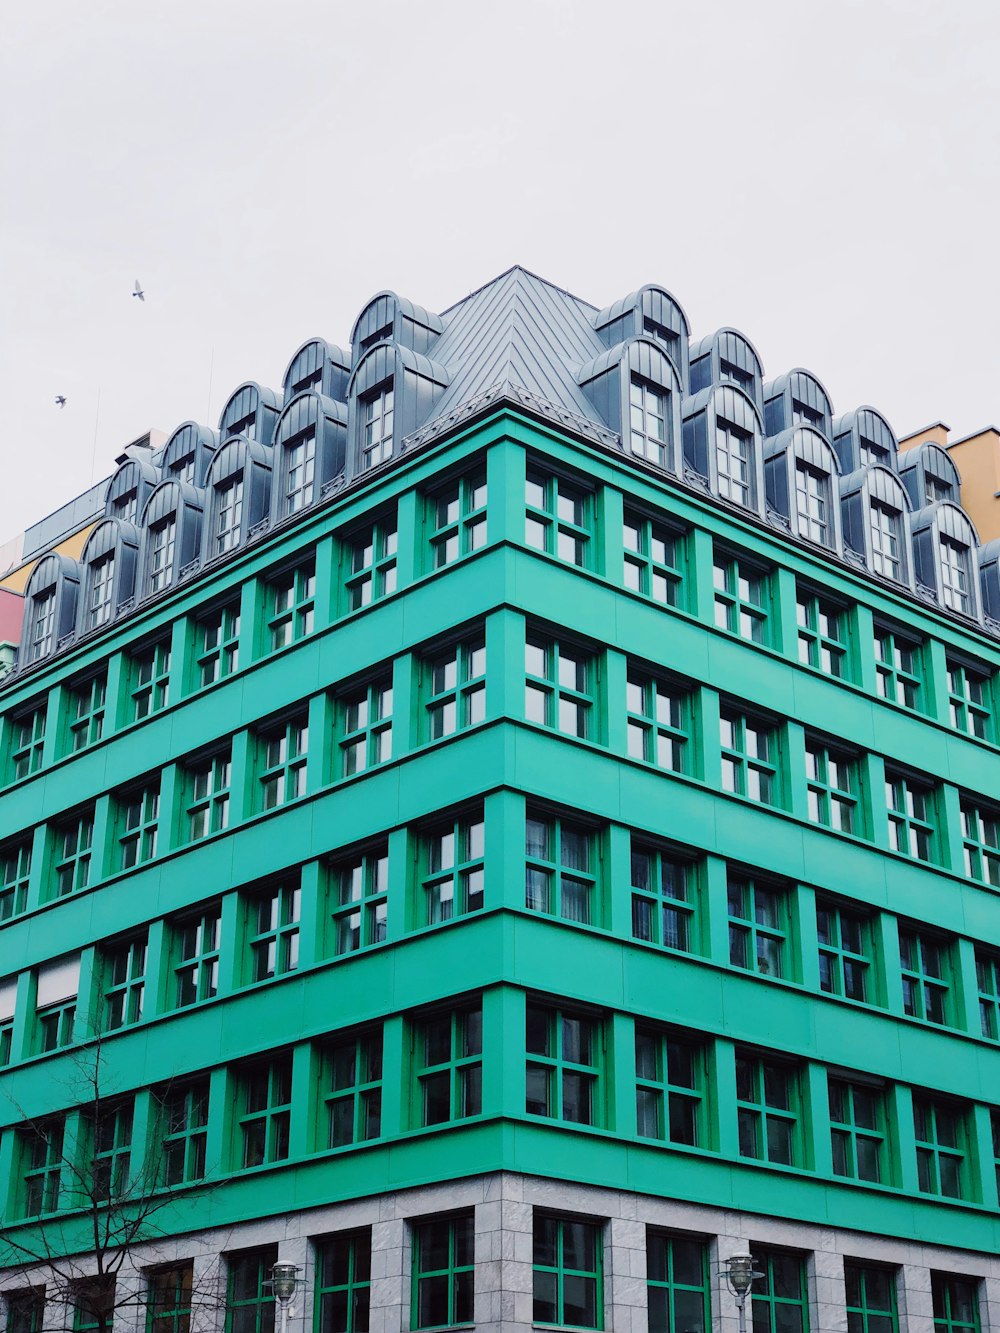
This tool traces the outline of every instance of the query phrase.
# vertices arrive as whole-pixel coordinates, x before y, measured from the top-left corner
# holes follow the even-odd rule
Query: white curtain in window
[[[80,955],[76,954],[40,966],[37,971],[36,1008],[42,1008],[76,996],[79,989]]]

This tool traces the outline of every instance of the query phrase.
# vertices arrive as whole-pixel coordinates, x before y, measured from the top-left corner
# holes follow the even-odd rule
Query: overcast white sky
[[[230,391],[247,378],[277,387],[293,349],[315,334],[344,345],[360,307],[384,286],[439,311],[516,261],[600,306],[649,281],[663,282],[686,308],[694,336],[734,323],[756,343],[769,377],[801,364],[821,377],[839,412],[870,401],[904,434],[939,418],[963,435],[1000,418],[997,230],[1000,199],[1000,5],[994,0],[867,0],[826,4],[810,0],[576,0],[381,0],[377,3],[52,0],[5,7],[0,52],[0,400],[3,404],[0,542],[111,472],[120,447],[152,425],[167,432],[191,416],[214,425]],[[145,305],[128,294],[137,276],[148,292]]]

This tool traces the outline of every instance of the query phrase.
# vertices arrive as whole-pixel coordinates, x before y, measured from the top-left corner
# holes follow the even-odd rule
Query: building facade
[[[753,344],[733,328],[692,341],[684,311],[664,289],[649,286],[601,311],[516,268],[439,316],[384,292],[358,316],[346,352],[315,339],[293,355],[280,394],[250,383],[235,390],[216,429],[185,422],[158,452],[122,463],[78,559],[58,551],[37,560],[27,584],[18,664],[0,687],[0,1122],[7,1327],[270,1333],[276,1317],[270,1270],[279,1257],[298,1266],[292,1333],[557,1327],[661,1333],[737,1327],[723,1261],[749,1249],[759,1273],[748,1304],[758,1333],[1000,1330],[1000,775],[996,697],[1000,647],[998,553],[978,543],[949,454],[931,440],[900,452],[889,423],[868,406],[837,417],[819,380],[800,369],[766,382]]]

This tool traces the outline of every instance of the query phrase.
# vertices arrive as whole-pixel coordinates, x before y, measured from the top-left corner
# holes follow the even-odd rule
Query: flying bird
[[[144,292],[138,279],[136,278],[132,295],[133,297],[137,297],[144,303]]]
[[[57,395],[54,400],[55,404],[61,408],[64,408],[67,400],[65,396],[61,395]]]

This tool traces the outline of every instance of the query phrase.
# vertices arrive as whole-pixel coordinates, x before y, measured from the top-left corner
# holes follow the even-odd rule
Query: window
[[[720,715],[720,738],[722,753],[722,786],[725,791],[744,796],[762,803],[776,804],[778,785],[775,733],[767,724],[739,713],[724,709]]]
[[[43,1122],[35,1122],[20,1130],[23,1168],[23,1216],[30,1217],[56,1212],[60,1203],[61,1174],[63,1161],[63,1141],[64,1125],[62,1119],[51,1119]]]
[[[55,589],[51,589],[32,598],[32,611],[29,629],[28,662],[34,662],[49,654],[54,644],[55,628],[56,594]]]
[[[633,839],[631,850],[632,930],[634,938],[684,951],[691,951],[695,944],[695,904],[697,892],[697,871],[694,865],[673,855],[668,849],[639,842]]]
[[[100,740],[103,734],[106,699],[106,673],[102,673],[69,688],[69,717],[70,751],[76,752]]]
[[[80,971],[80,954],[74,954],[40,965],[35,970],[35,1015],[36,1021],[34,1050],[45,1053],[66,1047],[73,1042]]]
[[[548,1214],[535,1209],[533,1220],[533,1322],[537,1324],[594,1329],[603,1329],[602,1238],[600,1224],[572,1217]]]
[[[648,1333],[704,1333],[711,1329],[709,1264],[707,1247],[701,1240],[654,1230],[650,1228],[647,1232]]]
[[[950,982],[948,976],[949,967],[946,949],[941,941],[900,925],[899,931],[904,1013],[930,1023],[945,1024],[948,1020]]]
[[[525,540],[528,546],[557,557],[565,562],[583,567],[591,565],[591,516],[593,497],[591,492],[563,478],[529,467],[526,482],[526,517]]]
[[[758,973],[763,976],[782,977],[785,973],[784,959],[787,939],[786,893],[743,875],[730,871],[728,878],[727,897],[729,921],[729,943],[730,961],[733,966]]]
[[[487,536],[487,483],[484,469],[457,480],[428,497],[428,520],[433,568],[441,568],[483,547]]]
[[[168,1086],[161,1099],[163,1184],[173,1186],[203,1179],[206,1173],[206,1157],[209,1111],[209,1079],[205,1077],[188,1083]]]
[[[189,839],[193,841],[228,828],[232,771],[231,750],[193,762],[187,766],[187,786],[188,798],[186,807]]]
[[[985,804],[975,804],[966,798],[961,801],[961,815],[965,872],[968,877],[996,887],[1000,887],[1000,813]]]
[[[305,795],[308,745],[308,732],[307,717],[300,715],[272,726],[258,733],[260,772],[261,809],[266,811]]]
[[[268,624],[271,650],[277,650],[310,634],[314,627],[314,609],[316,586],[315,563],[311,561],[277,576],[267,582],[270,605]]]
[[[236,548],[240,539],[242,523],[244,496],[244,482],[241,474],[224,486],[216,488],[215,504],[216,510],[215,553],[222,554]]]
[[[752,1321],[754,1333],[808,1333],[807,1293],[803,1263],[797,1255],[757,1245],[751,1245],[753,1267],[763,1272],[763,1277],[755,1281],[752,1291]]]
[[[934,1333],[979,1333],[980,1325],[977,1290],[979,1281],[950,1274],[931,1272],[931,1284],[934,1320]]]
[[[880,502],[872,500],[870,510],[871,520],[870,527],[872,547],[873,572],[896,581],[901,579],[903,571],[901,545],[901,517],[899,513]]]
[[[345,547],[347,565],[346,590],[350,610],[357,610],[377,599],[395,592],[397,587],[397,566],[398,538],[396,516],[392,514],[371,524],[346,540]]]
[[[419,1125],[430,1126],[477,1115],[482,1112],[482,1004],[436,1013],[418,1020],[414,1025],[415,1066],[419,1103]]]
[[[379,388],[361,398],[362,422],[362,449],[361,466],[364,471],[392,458],[394,394],[392,381],[388,380]]]
[[[392,724],[393,692],[391,676],[387,674],[360,686],[341,698],[339,709],[341,724],[340,750],[342,776],[347,777],[390,760],[392,756]]]
[[[844,1265],[848,1327],[850,1333],[898,1333],[895,1279],[891,1270],[846,1260]]]
[[[715,626],[762,645],[768,641],[768,579],[765,573],[737,558],[716,550],[713,568]]]
[[[159,777],[142,787],[119,798],[119,829],[120,865],[123,871],[156,857],[160,802]]]
[[[719,493],[721,498],[727,499],[746,507],[752,507],[753,495],[751,480],[753,435],[718,417],[716,424],[716,457]]]
[[[93,812],[84,812],[56,826],[54,832],[54,844],[55,896],[61,897],[86,887],[89,882],[93,833]]]
[[[178,458],[170,467],[169,471],[171,476],[184,483],[194,485],[196,472],[195,453],[191,452]]]
[[[422,837],[422,895],[424,923],[433,925],[482,909],[484,900],[484,823],[481,813],[473,816],[461,816],[427,831]]]
[[[848,676],[847,635],[844,612],[838,605],[800,586],[797,593],[796,610],[798,633],[798,656],[801,663],[839,679]]]
[[[26,1288],[13,1290],[9,1289],[3,1293],[7,1312],[6,1333],[42,1333],[44,1326],[45,1300],[45,1287]]]
[[[637,1132],[642,1137],[696,1146],[702,1142],[702,1115],[705,1079],[703,1049],[694,1042],[662,1029],[636,1025],[635,1035]]]
[[[72,1333],[100,1333],[102,1326],[109,1330],[113,1325],[113,1319],[116,1303],[116,1274],[107,1272],[103,1275],[71,1280],[67,1285],[68,1293],[72,1299]]]
[[[645,458],[661,467],[667,466],[670,426],[669,411],[670,393],[633,374],[630,381],[630,445],[633,455]]]
[[[785,1165],[795,1165],[798,1157],[798,1089],[796,1074],[789,1066],[757,1056],[738,1052],[736,1062],[736,1090],[740,1155],[744,1157]]]
[[[970,554],[968,548],[950,538],[942,536],[939,544],[942,600],[946,608],[967,615],[972,614],[973,608],[971,585]]]
[[[636,667],[629,667],[626,690],[628,752],[631,757],[653,763],[663,768],[678,772],[686,771],[685,757],[690,728],[690,697],[687,690],[661,677],[644,672]]]
[[[193,1264],[187,1263],[176,1267],[147,1270],[148,1292],[147,1296],[148,1306],[147,1333],[190,1333],[192,1305]]]
[[[278,1249],[276,1245],[234,1254],[228,1257],[228,1281],[226,1333],[274,1333],[275,1302],[271,1282],[271,1270],[278,1257]]]
[[[599,924],[598,879],[599,857],[594,832],[587,827],[561,817],[532,814],[530,810],[526,819],[526,838],[525,905],[530,910],[541,912],[581,924]]]
[[[108,1106],[106,1102],[100,1103],[88,1117],[93,1151],[91,1191],[95,1200],[125,1201],[129,1196],[133,1116],[133,1102],[129,1100]]]
[[[914,1094],[913,1105],[918,1177],[918,1186],[921,1192],[953,1198],[962,1198],[966,1155],[963,1143],[965,1114],[954,1105],[925,1096]]]
[[[582,738],[595,739],[596,726],[594,718],[596,659],[581,649],[558,641],[529,636],[526,641],[526,667],[525,714],[528,721],[560,730],[566,734]]]
[[[600,1117],[599,1099],[601,1026],[595,1018],[529,1001],[526,1013],[526,1113],[584,1125],[598,1124]]]
[[[138,937],[107,946],[104,951],[103,962],[104,985],[103,990],[103,1031],[111,1031],[140,1022],[143,1016],[147,959],[147,937],[145,933]]]
[[[936,831],[934,821],[934,789],[914,778],[886,769],[886,799],[889,823],[889,845],[891,849],[917,859],[928,861],[932,859],[936,843]]]
[[[173,968],[176,981],[176,1006],[182,1007],[215,997],[218,992],[218,979],[221,915],[219,906],[212,906],[175,924],[176,961]]]
[[[873,1000],[870,924],[867,918],[859,913],[831,902],[820,900],[817,904],[817,934],[819,949],[820,986],[823,992],[862,1002]]]
[[[413,1330],[473,1324],[474,1288],[474,1221],[472,1213],[464,1213],[448,1218],[433,1218],[413,1225],[413,1269],[411,1326]]]
[[[365,1032],[335,1041],[327,1051],[324,1096],[328,1120],[328,1147],[337,1148],[378,1138],[381,1132],[382,1030]]]
[[[815,738],[806,737],[805,756],[809,817],[813,822],[846,833],[858,833],[857,767],[853,757]]]
[[[285,446],[285,500],[284,511],[286,515],[292,515],[307,507],[313,502],[315,483],[316,425],[312,425],[305,432],[289,441]]]
[[[384,843],[377,847],[337,862],[331,868],[331,880],[336,886],[336,908],[333,915],[336,954],[340,955],[385,942],[387,933],[388,850]]]
[[[486,650],[484,637],[480,635],[459,643],[425,663],[426,710],[429,735],[432,740],[451,735],[457,730],[483,722],[485,715],[486,683]]]
[[[43,703],[30,710],[10,719],[10,768],[11,780],[18,781],[38,771],[42,765],[47,706]]]
[[[827,475],[797,459],[795,467],[796,501],[799,535],[824,546],[831,545],[830,522],[830,483]]]
[[[982,1035],[994,1041],[1000,1040],[1000,955],[996,955],[983,950],[976,950],[976,968]]]
[[[833,1170],[839,1176],[874,1182],[884,1181],[885,1138],[884,1115],[881,1091],[871,1086],[830,1077],[828,1086]]]
[[[134,720],[138,721],[165,707],[168,703],[171,660],[170,642],[165,640],[139,653],[132,659],[133,677],[132,699]]]
[[[316,1333],[367,1333],[369,1326],[371,1267],[371,1228],[365,1228],[354,1231],[342,1232],[318,1242],[316,1248]]]
[[[240,609],[238,603],[220,608],[197,621],[198,646],[197,665],[200,686],[205,687],[227,677],[237,670],[238,662],[240,626]]]
[[[918,709],[921,692],[921,676],[920,645],[906,639],[893,630],[875,625],[875,645],[877,692],[880,697],[912,709]]]
[[[55,1002],[39,1006],[36,1014],[38,1026],[38,1050],[42,1053],[46,1053],[69,1046],[73,1040],[76,1012],[77,995],[75,994]]]
[[[0,850],[0,922],[6,921],[25,910],[30,879],[31,857],[31,842],[25,841],[18,843],[9,843]]]
[[[278,1055],[271,1059],[245,1068],[240,1077],[238,1120],[242,1145],[241,1167],[250,1168],[286,1159],[289,1154],[292,1061],[290,1055]]]
[[[260,982],[294,970],[298,967],[300,908],[301,897],[299,885],[295,883],[274,886],[254,895],[249,905],[248,938],[252,982]]]
[[[626,511],[623,524],[624,566],[624,586],[666,605],[676,606],[681,604],[682,588],[682,535],[658,521],[634,511]]]
[[[176,518],[173,515],[150,530],[150,545],[148,575],[150,592],[156,592],[168,587],[172,577],[176,535]]]
[[[13,1048],[13,1029],[16,1004],[17,978],[13,977],[0,982],[0,1069],[5,1068],[11,1063]]]
[[[951,725],[957,730],[982,739],[993,739],[992,706],[992,681],[989,672],[977,670],[953,659],[947,659],[947,676]]]

